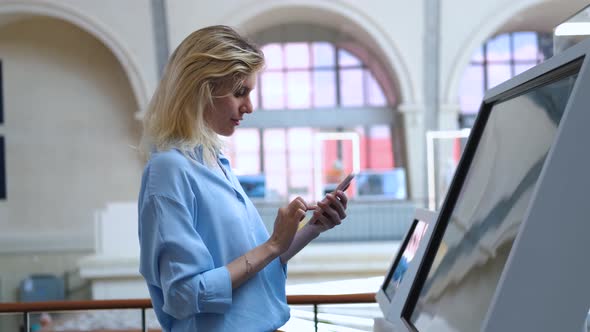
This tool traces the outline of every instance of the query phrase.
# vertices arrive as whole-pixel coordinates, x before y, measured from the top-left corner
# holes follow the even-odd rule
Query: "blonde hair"
[[[245,79],[261,70],[264,65],[264,55],[258,47],[229,27],[218,25],[197,30],[185,38],[173,53],[166,67],[162,78],[150,102],[143,120],[144,129],[142,143],[145,152],[149,155],[152,150],[161,151],[177,148],[188,156],[194,155],[193,151],[198,146],[202,146],[204,161],[210,164],[215,161],[216,155],[222,146],[221,141],[216,133],[205,123],[205,112],[213,111],[213,99],[224,94],[237,92],[241,87]]]

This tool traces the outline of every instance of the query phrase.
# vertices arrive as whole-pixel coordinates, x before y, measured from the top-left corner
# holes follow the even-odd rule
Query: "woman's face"
[[[256,82],[256,75],[252,74],[244,81],[242,87],[237,91],[221,97],[214,97],[213,102],[213,107],[205,113],[205,120],[209,127],[218,134],[224,136],[231,136],[235,131],[235,129],[240,123],[246,113],[252,113],[253,109],[250,97],[250,92],[254,89]]]

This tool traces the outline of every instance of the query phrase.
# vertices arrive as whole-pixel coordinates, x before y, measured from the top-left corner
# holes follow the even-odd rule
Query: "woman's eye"
[[[244,88],[243,88],[239,90],[235,93],[236,98],[237,97],[242,97],[246,95],[247,94],[247,90]]]

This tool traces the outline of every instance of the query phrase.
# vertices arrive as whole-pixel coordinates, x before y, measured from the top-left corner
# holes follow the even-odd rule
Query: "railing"
[[[148,299],[126,299],[124,300],[99,300],[77,301],[59,301],[0,303],[0,313],[21,313],[23,316],[23,326],[25,332],[30,332],[30,314],[37,312],[64,311],[78,311],[122,309],[141,309],[141,331],[148,332],[146,321],[146,309],[152,308],[152,302]],[[315,331],[318,331],[318,306],[325,304],[342,304],[375,303],[375,293],[360,293],[358,294],[324,295],[291,295],[287,296],[287,301],[289,305],[313,305]]]

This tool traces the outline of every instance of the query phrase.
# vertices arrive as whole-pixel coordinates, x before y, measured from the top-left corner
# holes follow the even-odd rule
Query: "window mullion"
[[[307,45],[309,61],[309,65],[307,69],[309,73],[308,83],[309,85],[309,99],[310,103],[309,103],[311,107],[315,107],[315,95],[314,82],[315,84],[314,77],[315,70],[314,66],[313,47],[313,43],[309,42],[308,41]]]
[[[283,88],[283,105],[285,105],[285,108],[289,109],[288,99],[288,95],[287,93],[289,86],[288,88],[287,77],[288,73],[286,60],[285,51],[285,43],[281,43],[282,55],[283,55],[282,60],[282,68],[283,78],[282,82]]]
[[[336,95],[336,107],[338,107],[342,106],[341,99],[341,92],[340,75],[340,71],[339,52],[340,48],[339,47],[335,47],[335,53],[334,51],[335,59],[335,75]]]
[[[510,61],[510,76],[513,77],[515,76],[515,62],[516,64],[515,57],[514,38],[514,33],[510,33],[509,35],[509,39]]]
[[[259,169],[261,174],[265,174],[265,154],[264,145],[265,147],[264,140],[264,131],[262,128],[258,128],[259,142]]]
[[[483,62],[482,66],[483,70],[483,76],[484,92],[488,90],[488,62],[487,45],[487,41],[483,46],[483,52],[482,50],[483,56]]]

